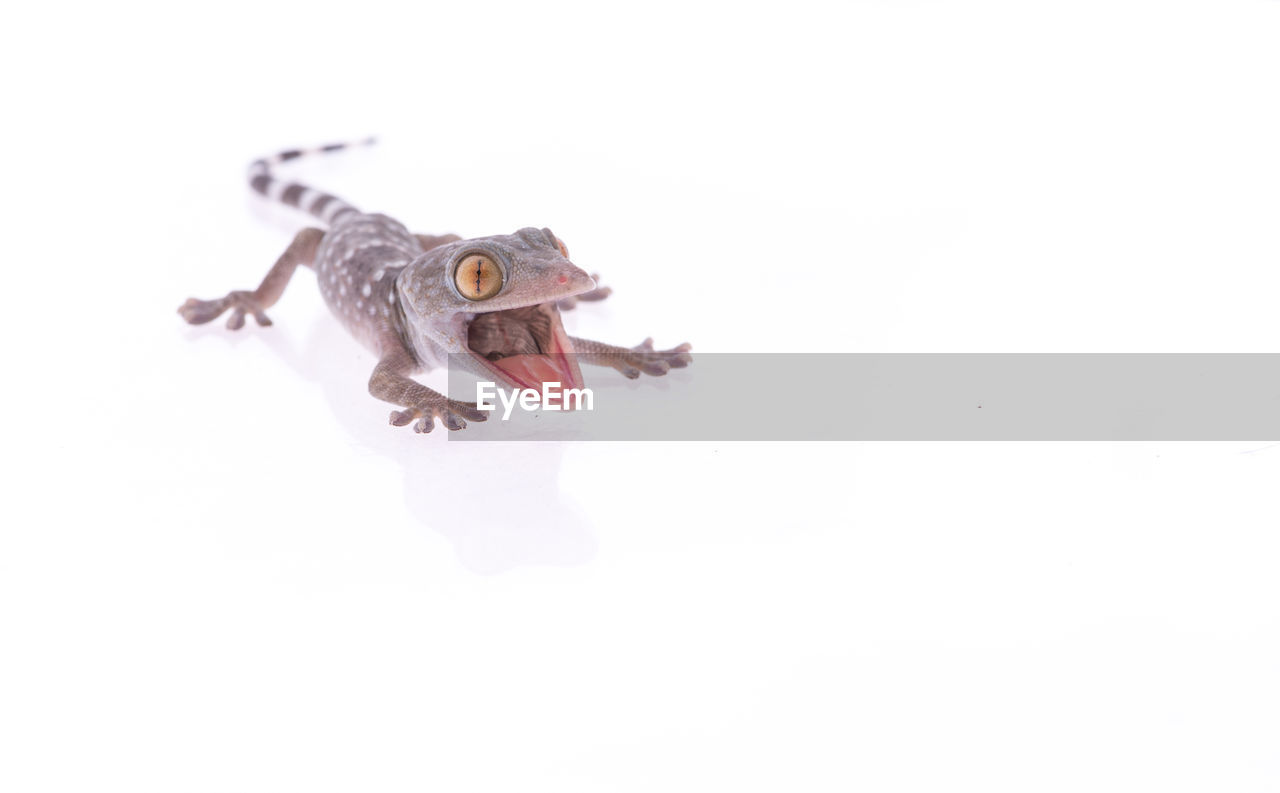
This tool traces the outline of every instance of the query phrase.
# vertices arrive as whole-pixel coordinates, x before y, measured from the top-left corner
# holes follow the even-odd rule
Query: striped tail
[[[376,141],[372,138],[356,142],[331,144],[311,149],[296,149],[284,151],[255,161],[249,167],[250,188],[266,197],[308,212],[330,226],[340,215],[359,211],[353,206],[331,194],[310,188],[299,183],[282,180],[274,176],[271,170],[273,166],[307,155],[339,151],[354,146],[371,145]]]

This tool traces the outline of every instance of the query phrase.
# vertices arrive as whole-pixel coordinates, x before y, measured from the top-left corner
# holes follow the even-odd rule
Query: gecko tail
[[[272,167],[298,158],[315,154],[336,152],[352,147],[373,145],[377,140],[371,137],[359,141],[335,143],[308,149],[290,149],[256,160],[250,165],[248,174],[250,187],[257,193],[291,207],[302,209],[330,226],[341,214],[359,212],[355,207],[334,195],[294,182],[277,178],[272,172]]]

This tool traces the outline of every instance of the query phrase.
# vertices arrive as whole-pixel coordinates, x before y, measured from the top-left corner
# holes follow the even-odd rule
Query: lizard
[[[301,157],[374,143],[372,139],[354,143],[337,143],[310,149],[290,149],[252,162],[248,176],[252,191],[310,214],[325,227],[309,226],[298,232],[255,290],[236,290],[213,300],[188,299],[177,311],[190,324],[204,324],[230,311],[226,326],[233,331],[244,327],[247,314],[261,327],[273,324],[265,312],[278,302],[299,265],[313,268],[324,303],[353,336],[378,358],[367,385],[371,396],[401,408],[390,413],[390,424],[431,433],[437,420],[451,432],[488,417],[476,404],[452,399],[415,381],[412,376],[451,361],[506,388],[539,389],[550,381],[569,389],[584,386],[579,363],[611,367],[632,380],[643,374],[658,376],[691,363],[690,344],[656,351],[651,338],[630,348],[567,336],[559,314],[579,302],[605,299],[612,292],[570,261],[567,245],[547,228],[524,227],[513,233],[465,239],[455,234],[431,235],[411,233],[404,224],[384,214],[363,212],[335,195],[275,176],[277,166]]]

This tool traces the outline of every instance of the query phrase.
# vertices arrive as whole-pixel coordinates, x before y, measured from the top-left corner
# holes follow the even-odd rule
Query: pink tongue
[[[501,371],[513,382],[521,387],[541,390],[543,383],[558,382],[561,388],[583,388],[583,380],[572,344],[563,327],[558,311],[552,306],[549,311],[550,335],[547,352],[541,355],[527,354],[512,355],[490,362],[493,366]]]
[[[553,353],[544,355],[534,355],[524,354],[505,357],[491,363],[523,388],[541,389],[543,382],[559,382],[561,388],[581,388],[583,384],[576,360],[566,355]]]

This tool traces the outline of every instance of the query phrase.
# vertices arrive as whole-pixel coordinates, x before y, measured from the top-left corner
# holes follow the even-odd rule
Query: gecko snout
[[[596,286],[595,280],[589,274],[573,265],[567,265],[555,276],[556,284],[563,287],[566,296],[594,290]]]

